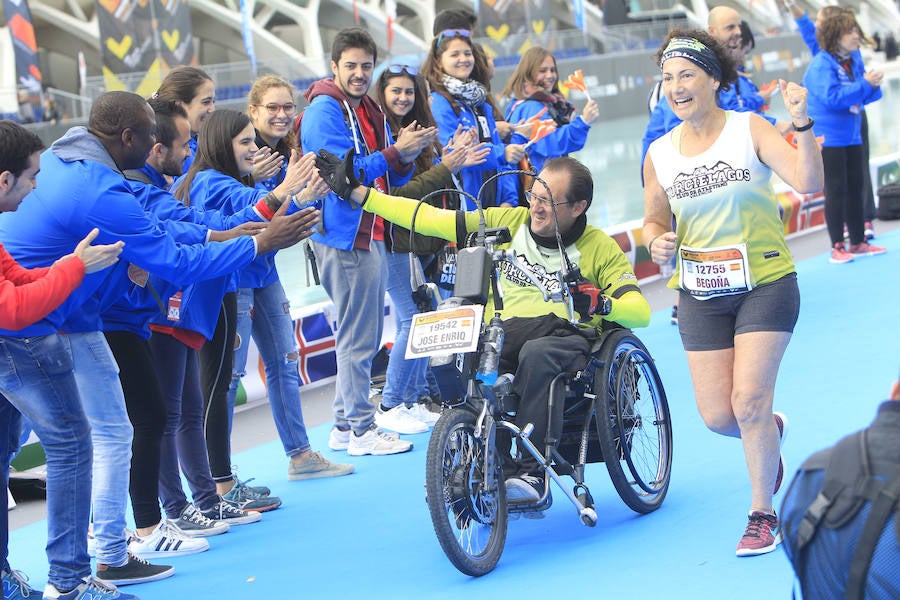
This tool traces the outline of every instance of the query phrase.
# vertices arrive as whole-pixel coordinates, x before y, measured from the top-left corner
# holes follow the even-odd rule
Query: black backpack
[[[781,525],[785,552],[791,562],[802,592],[806,600],[849,599],[886,600],[900,598],[900,465],[900,457],[896,457],[896,465],[884,472],[872,473],[866,429],[845,437],[834,446],[808,457],[795,475],[787,491],[781,507]]]

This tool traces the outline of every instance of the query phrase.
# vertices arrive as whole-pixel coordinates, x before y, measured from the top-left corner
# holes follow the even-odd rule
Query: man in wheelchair
[[[498,372],[514,374],[512,390],[519,398],[515,421],[520,429],[532,423],[531,441],[541,450],[546,446],[548,420],[552,424],[551,439],[560,439],[564,398],[554,398],[552,422],[549,417],[550,382],[561,372],[575,372],[587,366],[592,346],[603,326],[615,323],[628,328],[643,327],[650,323],[650,308],[640,289],[629,261],[617,243],[601,230],[587,224],[586,213],[593,199],[593,182],[590,170],[572,157],[560,157],[547,161],[531,191],[525,194],[530,207],[484,209],[484,218],[488,228],[507,227],[513,240],[505,246],[515,251],[518,265],[525,268],[545,288],[541,291],[515,268],[501,268],[500,285],[503,298],[503,311],[496,310],[490,297],[484,312],[487,320],[499,312],[506,333]],[[320,174],[339,197],[360,204],[363,209],[409,229],[417,201],[390,196],[360,185],[352,165],[352,155],[342,159],[321,151],[317,161]],[[415,226],[417,232],[454,241],[463,247],[468,233],[479,229],[479,215],[475,212],[442,210],[423,203],[418,209]],[[529,453],[520,450],[517,464],[506,481],[508,503],[535,503],[544,492],[542,467]],[[567,305],[557,302],[544,302],[544,293],[559,287],[558,270],[581,274],[570,286],[581,324],[575,325],[568,321]],[[570,265],[563,265],[556,227]]]

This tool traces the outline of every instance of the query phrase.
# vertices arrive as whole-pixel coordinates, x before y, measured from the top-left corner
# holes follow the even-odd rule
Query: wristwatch
[[[806,131],[810,129],[814,126],[814,120],[810,117],[808,117],[809,120],[807,124],[799,127],[792,122],[792,127],[795,132],[802,132]]]
[[[601,295],[599,300],[597,309],[595,313],[602,316],[606,316],[610,314],[612,306],[610,297],[605,295]]]

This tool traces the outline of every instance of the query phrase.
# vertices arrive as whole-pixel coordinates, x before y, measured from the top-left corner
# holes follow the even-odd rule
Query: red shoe
[[[850,246],[849,253],[854,257],[870,256],[882,254],[886,252],[888,248],[871,245],[867,242],[863,242],[859,244]]]
[[[829,261],[831,264],[841,264],[851,262],[853,259],[853,255],[846,251],[845,246],[841,243],[836,243],[833,247]]]
[[[781,543],[781,535],[777,516],[764,513],[760,511],[753,511],[749,516],[745,531],[736,549],[736,555],[740,557],[749,556],[754,556],[771,552]]]

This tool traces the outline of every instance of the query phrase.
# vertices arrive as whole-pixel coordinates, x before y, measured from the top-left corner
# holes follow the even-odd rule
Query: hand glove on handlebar
[[[353,160],[355,155],[354,149],[350,147],[343,160],[323,148],[318,151],[315,161],[320,176],[336,195],[345,200],[355,204],[351,199],[351,192],[362,184],[358,178],[361,174],[357,175]]]
[[[581,322],[588,322],[594,314],[598,314],[602,316],[608,315],[611,308],[609,298],[602,293],[602,291],[587,281],[582,280],[582,282],[570,285],[570,292],[572,296],[574,309],[579,314]]]

